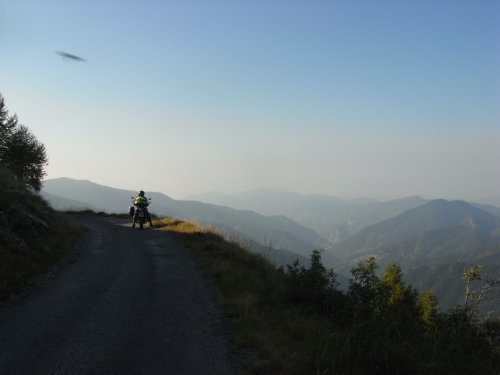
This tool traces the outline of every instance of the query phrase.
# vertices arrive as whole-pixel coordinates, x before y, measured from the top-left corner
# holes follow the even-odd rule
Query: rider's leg
[[[146,207],[146,216],[148,221],[150,225],[150,227],[153,227],[151,216],[148,210],[147,209]]]

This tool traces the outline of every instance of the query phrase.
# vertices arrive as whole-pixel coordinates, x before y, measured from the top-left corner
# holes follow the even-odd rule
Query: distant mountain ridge
[[[335,255],[346,258],[351,258],[376,253],[381,260],[384,254],[388,254],[395,251],[406,249],[405,255],[439,256],[444,257],[453,254],[467,254],[475,250],[464,246],[473,245],[477,248],[487,248],[491,246],[500,245],[500,218],[463,201],[434,200],[424,205],[405,212],[390,219],[371,225],[345,240],[333,246],[331,250]],[[475,239],[472,243],[466,239]]]
[[[424,204],[428,201],[418,196],[413,196],[386,202],[365,199],[361,200],[344,200],[331,196],[316,194],[305,195],[281,190],[259,189],[229,195],[217,192],[189,196],[190,199],[194,199],[209,203],[227,206],[236,209],[248,209],[266,215],[283,215],[303,225],[313,229],[324,238],[333,243],[340,241],[362,229],[372,224],[395,216],[407,210]]]
[[[53,209],[58,210],[84,210],[89,209],[95,211],[99,211],[99,209],[87,203],[63,197],[46,192],[41,192],[41,196],[50,204]]]

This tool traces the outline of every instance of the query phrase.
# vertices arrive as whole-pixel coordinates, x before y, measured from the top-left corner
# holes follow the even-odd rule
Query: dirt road
[[[0,307],[0,374],[232,374],[224,319],[217,302],[217,295],[214,288],[182,245],[164,231],[131,229],[122,220],[88,217],[78,220],[90,230],[79,245],[78,255],[24,295]]]

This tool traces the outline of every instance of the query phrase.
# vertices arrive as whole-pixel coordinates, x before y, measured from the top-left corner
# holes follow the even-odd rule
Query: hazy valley
[[[190,200],[175,200],[161,193],[147,193],[152,199],[151,211],[157,214],[194,220],[216,229],[230,239],[240,243],[256,252],[262,253],[277,265],[289,264],[298,258],[304,265],[313,249],[323,249],[323,262],[338,274],[343,288],[347,287],[351,268],[361,259],[374,255],[381,269],[393,262],[400,264],[406,281],[420,290],[431,289],[438,297],[443,307],[452,307],[463,301],[462,273],[468,266],[477,265],[484,266],[484,277],[498,277],[500,273],[500,209],[493,206],[473,204],[462,201],[428,200],[415,196],[383,202],[372,200],[345,200],[323,195],[303,195],[290,192],[261,189],[230,195],[215,192],[186,197]],[[70,209],[89,208],[110,213],[126,212],[130,199],[136,192],[108,187],[85,181],[61,178],[45,181],[42,193],[57,209]],[[498,308],[498,301],[488,306]]]

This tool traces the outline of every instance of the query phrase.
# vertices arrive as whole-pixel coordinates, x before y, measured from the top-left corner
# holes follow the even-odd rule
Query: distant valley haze
[[[176,200],[162,193],[146,191],[146,195],[152,198],[151,212],[161,215],[196,221],[209,228],[214,228],[230,240],[238,242],[251,251],[261,253],[277,266],[284,266],[297,261],[306,266],[309,262],[309,256],[314,249],[322,249],[323,262],[336,271],[343,288],[347,287],[350,269],[361,259],[374,255],[382,268],[395,261],[402,266],[406,281],[421,289],[432,289],[446,308],[460,303],[463,295],[462,274],[466,268],[475,265],[484,266],[485,277],[500,277],[500,207],[459,200],[428,200],[416,195],[387,201],[368,199],[346,200],[331,196],[316,194],[306,195],[282,190],[258,189],[235,194],[209,193],[191,196],[186,200]],[[130,199],[138,191],[109,187],[86,180],[60,178],[45,180],[42,194],[53,207],[60,209],[90,209],[112,213],[127,213]]]

